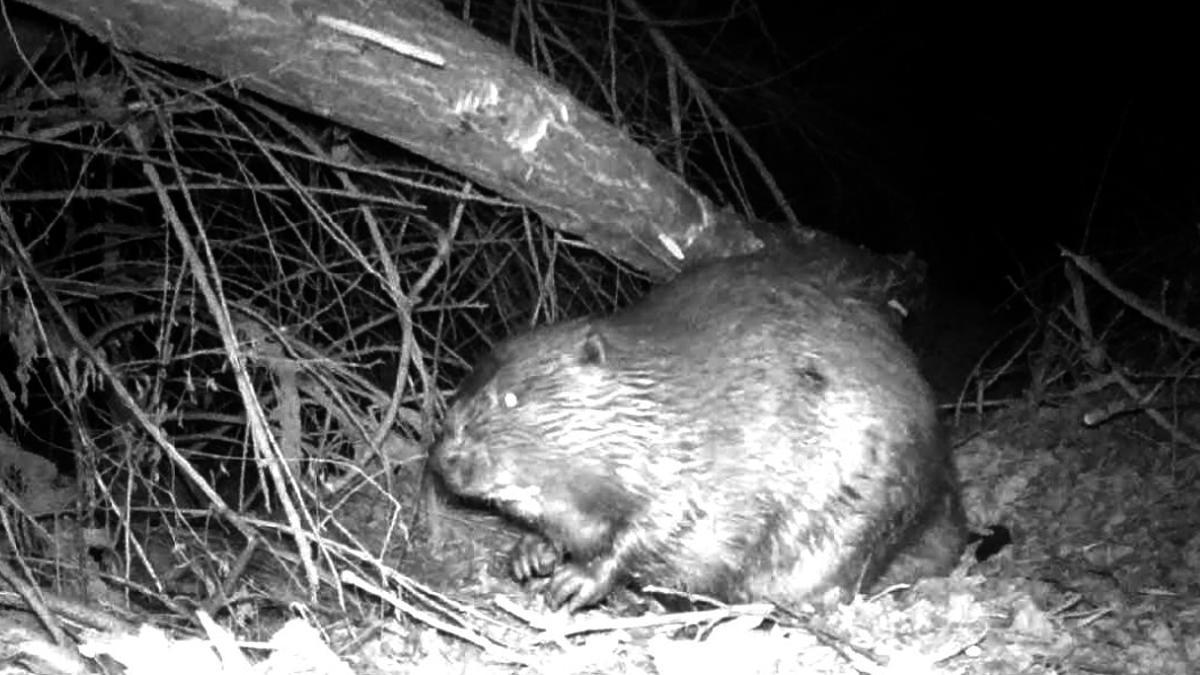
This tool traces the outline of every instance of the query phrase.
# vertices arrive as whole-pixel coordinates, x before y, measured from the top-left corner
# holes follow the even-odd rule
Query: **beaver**
[[[965,519],[947,445],[941,439],[931,392],[885,311],[837,287],[826,287],[778,257],[751,255],[704,264],[651,291],[641,301],[607,318],[586,317],[538,328],[498,344],[463,381],[445,417],[442,435],[430,450],[430,467],[452,494],[489,503],[532,529],[513,550],[512,572],[519,581],[549,575],[546,598],[550,606],[575,611],[598,602],[618,585],[651,583],[732,602],[763,600],[789,604],[847,598],[849,593],[950,571],[967,541]]]

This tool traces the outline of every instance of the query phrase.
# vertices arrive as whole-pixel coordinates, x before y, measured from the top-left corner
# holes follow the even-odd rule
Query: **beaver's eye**
[[[505,409],[513,409],[519,404],[519,400],[516,394],[511,391],[504,391],[500,397],[500,402]]]

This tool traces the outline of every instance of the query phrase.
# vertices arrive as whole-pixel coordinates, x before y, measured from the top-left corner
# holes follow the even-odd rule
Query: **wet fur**
[[[551,574],[549,601],[575,610],[599,600],[619,583],[652,583],[736,601],[760,599],[797,603],[827,592],[869,589],[887,572],[888,583],[944,572],[956,561],[965,540],[964,520],[949,457],[939,438],[932,398],[911,354],[881,312],[847,295],[811,283],[781,260],[751,257],[722,261],[688,272],[613,317],[581,319],[538,329],[503,343],[465,381],[446,419],[444,438],[431,452],[432,465],[453,493],[486,499],[542,535],[524,540],[513,554],[517,578]]]

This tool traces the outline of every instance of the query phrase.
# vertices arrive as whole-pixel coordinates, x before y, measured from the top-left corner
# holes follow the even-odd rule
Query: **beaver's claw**
[[[546,593],[547,604],[554,610],[564,606],[572,613],[602,600],[612,589],[614,585],[612,575],[603,573],[601,565],[592,564],[584,567],[568,563],[560,566],[555,572]]]
[[[512,550],[510,561],[512,575],[518,582],[524,582],[534,578],[547,577],[554,573],[562,559],[561,549],[552,542],[539,534],[527,533],[519,540]]]

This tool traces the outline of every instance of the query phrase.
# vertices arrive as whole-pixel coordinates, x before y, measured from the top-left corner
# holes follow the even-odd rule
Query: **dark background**
[[[935,282],[987,301],[999,301],[1015,287],[1060,264],[1060,245],[1111,263],[1137,253],[1152,259],[1163,252],[1197,252],[1197,121],[1198,51],[1186,3],[1174,10],[1146,5],[1125,6],[837,0],[646,0],[643,6],[765,162],[803,224],[833,232],[882,252],[916,251],[929,264]],[[633,43],[616,47],[647,52],[623,59],[616,75],[627,79],[624,102],[636,88],[652,92],[646,105],[618,121],[649,146],[669,133],[661,62],[642,25],[622,3],[614,4]],[[703,140],[688,146],[699,187],[721,202],[742,208],[727,189],[728,157],[716,158]],[[755,217],[780,221],[786,217],[749,162],[735,157]],[[545,5],[566,27],[582,17],[586,26],[603,25],[608,10],[598,2]],[[476,27],[504,40],[513,15],[507,2],[471,6],[474,17],[492,12],[495,21],[475,20]],[[574,39],[597,51],[596,64],[608,58],[606,36],[582,29]],[[460,15],[463,3],[446,0],[447,11]],[[689,100],[686,114],[696,116],[696,104]]]
[[[930,263],[935,280],[992,301],[1020,282],[1059,262],[1059,245],[1101,256],[1175,237],[1166,248],[1196,247],[1197,123],[1197,59],[1185,11],[1157,12],[1146,7],[1046,6],[958,2],[763,2],[761,27],[749,19],[725,34],[730,49],[750,61],[774,62],[789,74],[772,87],[789,93],[791,125],[778,125],[779,111],[768,112],[751,94],[741,107],[735,91],[724,98],[783,185],[805,224],[831,230],[884,251],[914,249]],[[765,42],[753,33],[764,28],[774,39]],[[754,200],[770,209],[764,193]]]

